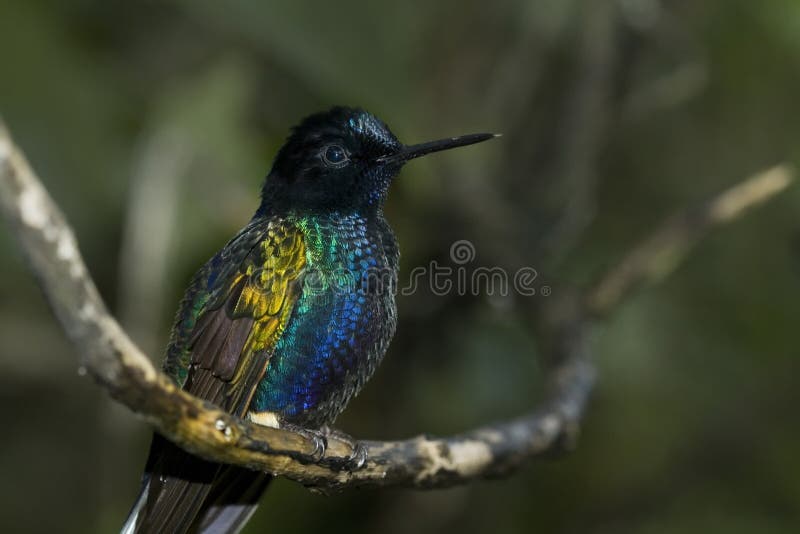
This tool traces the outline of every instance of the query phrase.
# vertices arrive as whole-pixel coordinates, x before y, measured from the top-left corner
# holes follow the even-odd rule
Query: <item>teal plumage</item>
[[[249,409],[255,412],[269,411],[278,413],[286,421],[315,428],[331,422],[374,371],[394,332],[396,321],[393,287],[397,274],[399,253],[395,238],[389,227],[378,219],[335,213],[307,216],[290,213],[284,217],[255,219],[195,276],[178,314],[164,370],[183,386],[191,364],[191,336],[199,316],[222,305],[232,280],[247,272],[249,266],[262,267],[252,259],[268,228],[282,227],[299,233],[306,245],[304,276],[291,317],[282,334],[268,350],[272,352],[268,367],[256,390]],[[246,282],[256,287],[259,281],[251,279]]]
[[[309,246],[307,253],[306,280],[292,317],[277,343],[269,367],[254,396],[251,410],[276,412],[286,421],[314,428],[331,423],[374,371],[387,348],[396,326],[396,312],[391,282],[397,276],[398,258],[396,242],[392,233],[381,226],[377,218],[334,213],[329,215],[291,216],[290,220],[300,228]]]
[[[373,373],[387,349],[396,327],[395,289],[397,284],[399,251],[394,235],[381,211],[391,181],[407,160],[438,150],[483,141],[492,135],[482,134],[405,147],[378,118],[358,109],[334,108],[328,112],[311,116],[295,129],[278,155],[262,191],[262,203],[251,222],[197,272],[186,292],[177,314],[163,369],[185,390],[234,414],[262,424],[318,429],[332,422]],[[269,475],[199,460],[156,434],[148,459],[141,493],[122,531],[127,532],[236,532],[246,522],[269,481]]]

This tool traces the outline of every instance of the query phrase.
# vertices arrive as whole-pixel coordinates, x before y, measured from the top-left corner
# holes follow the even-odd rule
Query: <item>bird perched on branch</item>
[[[194,276],[178,310],[163,369],[187,392],[216,404],[235,415],[260,424],[303,431],[323,447],[328,426],[373,373],[387,349],[396,327],[395,291],[399,254],[397,241],[383,214],[383,205],[392,180],[407,161],[429,153],[492,139],[492,134],[476,134],[408,146],[401,144],[384,123],[363,110],[339,107],[309,117],[296,127],[278,154],[263,187],[261,204],[251,221]],[[189,454],[156,433],[146,465],[141,492],[123,528],[124,533],[238,532],[250,517],[271,478],[268,474],[206,461]]]

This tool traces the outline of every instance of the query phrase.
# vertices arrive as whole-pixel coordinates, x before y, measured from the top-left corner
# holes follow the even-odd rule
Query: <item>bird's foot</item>
[[[350,471],[359,469],[366,463],[367,457],[367,449],[362,443],[356,440],[349,435],[336,429],[332,428],[325,424],[321,429],[321,433],[325,435],[326,439],[332,439],[343,442],[349,446],[352,450],[351,454],[345,459],[344,469]]]
[[[300,435],[306,439],[312,442],[314,449],[309,455],[312,463],[318,463],[323,459],[328,445],[328,436],[322,430],[314,430],[290,423],[282,422],[280,428],[287,430]]]

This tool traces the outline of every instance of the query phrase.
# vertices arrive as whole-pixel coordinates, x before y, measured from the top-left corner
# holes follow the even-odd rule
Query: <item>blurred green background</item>
[[[174,310],[191,273],[247,221],[257,205],[258,187],[290,126],[307,114],[338,103],[363,106],[384,119],[402,139],[411,142],[475,131],[503,131],[501,140],[413,163],[393,187],[386,212],[402,243],[404,274],[434,259],[447,264],[451,242],[468,238],[478,250],[474,265],[533,266],[554,293],[584,286],[667,215],[776,162],[800,160],[800,3],[795,0],[617,0],[546,0],[358,2],[279,2],[183,0],[133,2],[5,0],[0,4],[0,113],[73,225],[102,295],[142,347],[159,360]],[[359,490],[323,498],[285,480],[275,483],[246,532],[436,532],[795,533],[800,525],[800,444],[797,321],[800,314],[800,192],[796,186],[763,208],[716,232],[665,283],[636,295],[595,331],[594,344],[600,377],[577,451],[557,459],[535,462],[513,477],[443,491]],[[0,531],[5,532],[113,532],[120,526],[136,493],[151,430],[76,371],[76,355],[52,317],[5,226],[0,232],[0,396],[7,423],[0,439]],[[360,438],[402,438],[421,432],[445,434],[522,413],[540,394],[530,298],[440,297],[421,291],[399,298],[399,332],[381,369],[336,425]]]

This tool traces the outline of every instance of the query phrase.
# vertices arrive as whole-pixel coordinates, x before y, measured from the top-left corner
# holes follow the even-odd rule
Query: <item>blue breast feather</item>
[[[307,245],[307,271],[304,277],[303,290],[284,331],[276,345],[264,378],[259,385],[251,405],[251,411],[275,411],[288,421],[304,423],[329,423],[373,372],[383,355],[394,328],[394,296],[381,282],[393,269],[385,255],[379,232],[370,230],[368,220],[355,216],[350,217],[317,219],[305,218],[294,221],[303,231]]]

